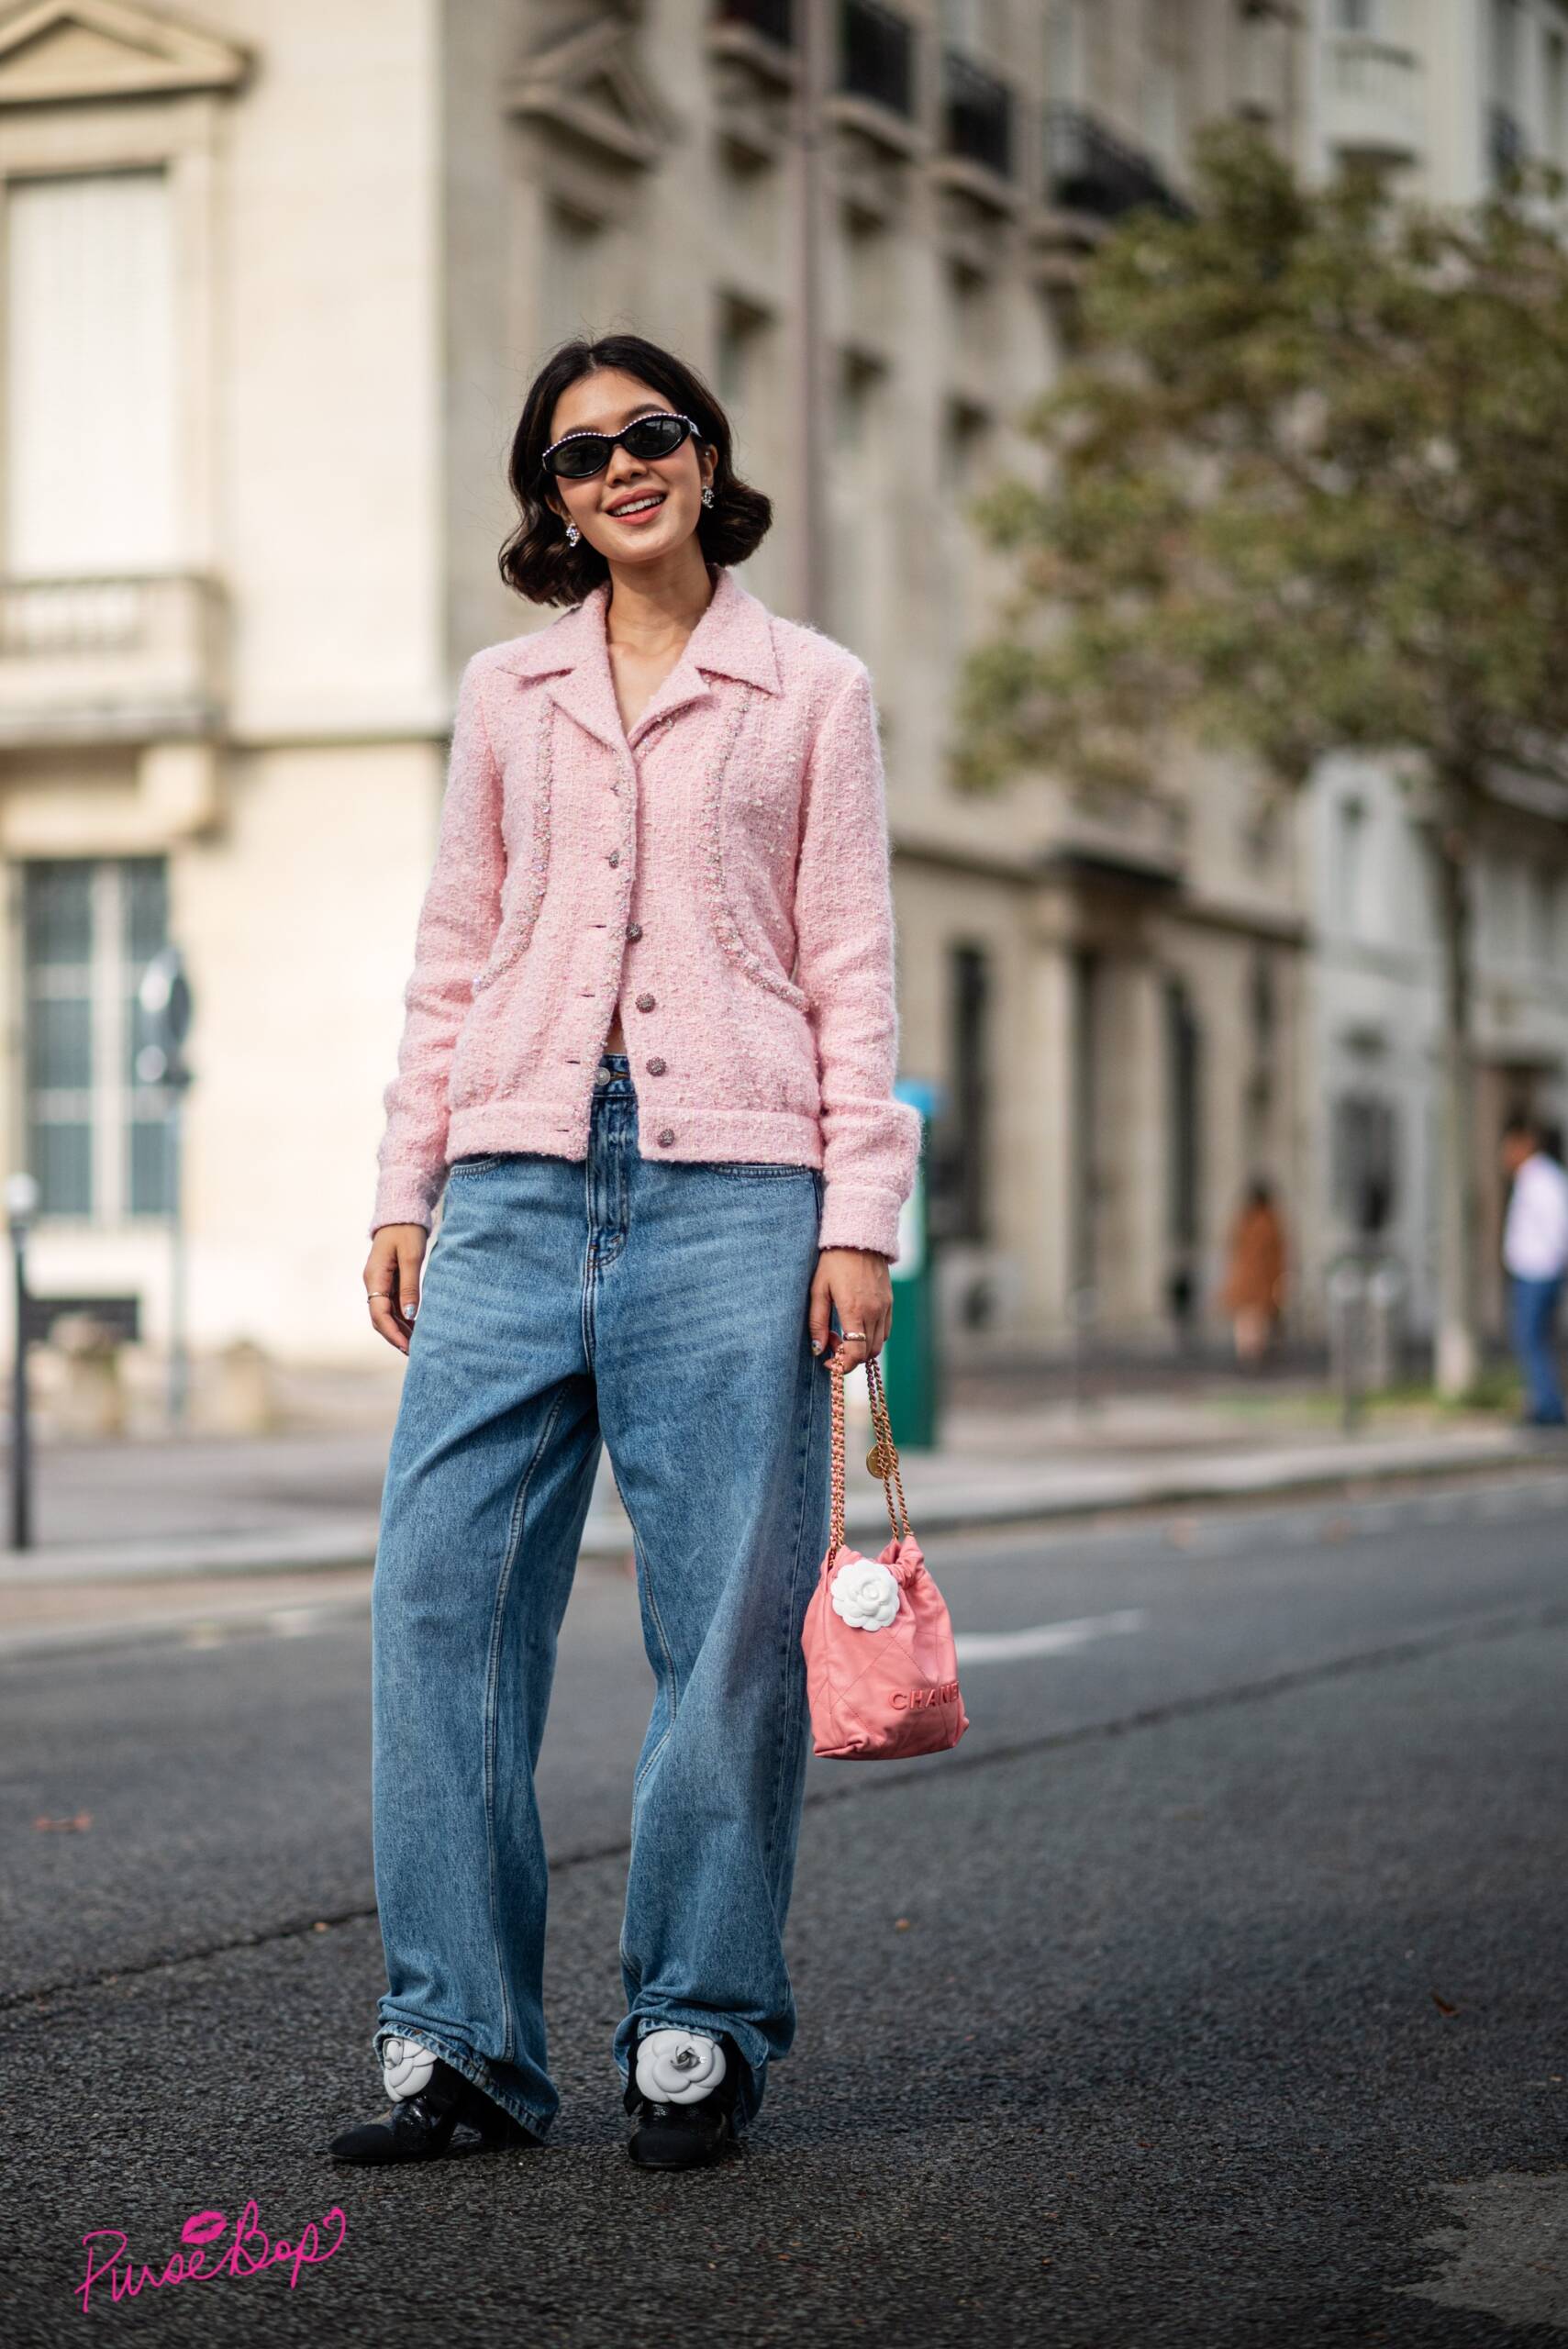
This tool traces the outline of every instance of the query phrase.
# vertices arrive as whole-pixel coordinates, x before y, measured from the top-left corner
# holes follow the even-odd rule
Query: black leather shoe
[[[725,2157],[735,2141],[734,2112],[746,2069],[745,2062],[730,2034],[721,2033],[715,2039],[676,2028],[647,2034],[633,2052],[633,2065],[624,2095],[625,2110],[638,2121],[627,2148],[632,2162],[648,2168],[673,2169],[708,2164]],[[701,2088],[702,2076],[722,2070],[710,2087]],[[720,2052],[722,2064],[716,2063],[710,2050]]]
[[[476,2131],[485,2150],[519,2150],[541,2146],[544,2141],[439,2057],[430,2078],[417,2095],[393,2101],[390,2110],[379,2119],[348,2130],[332,2140],[328,2150],[336,2160],[368,2165],[434,2159],[447,2153],[460,2123]]]

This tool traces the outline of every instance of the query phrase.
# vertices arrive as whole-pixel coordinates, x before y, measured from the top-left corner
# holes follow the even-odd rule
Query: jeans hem
[[[628,2018],[634,2031],[633,2045],[653,2031],[670,2028],[684,2029],[714,2038],[727,2032],[740,2050],[750,2072],[734,2113],[738,2128],[754,2117],[762,2101],[771,2055],[768,2041],[756,2025],[700,2007],[673,2004],[662,2006],[655,2011],[639,2010]],[[623,2081],[629,2081],[632,2067],[617,2048],[616,2061]]]
[[[553,2110],[546,2113],[498,2083],[486,2062],[464,2045],[420,2024],[407,2024],[395,2019],[383,2019],[373,2036],[373,2052],[379,2066],[382,2063],[382,2041],[394,2036],[413,2040],[439,2056],[508,2113],[542,2138],[548,2134],[556,2116]]]

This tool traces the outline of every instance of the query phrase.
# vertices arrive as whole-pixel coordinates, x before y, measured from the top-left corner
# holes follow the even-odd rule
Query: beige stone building
[[[1375,761],[1341,757],[1326,762],[1312,796],[1305,867],[1312,884],[1311,1162],[1318,1194],[1305,1231],[1307,1295],[1320,1299],[1328,1260],[1338,1248],[1371,1240],[1396,1262],[1411,1331],[1426,1335],[1436,1320],[1440,980],[1430,857],[1398,782]],[[1307,149],[1312,168],[1326,172],[1346,157],[1379,161],[1401,191],[1435,203],[1473,203],[1517,161],[1531,156],[1568,168],[1568,8],[1562,0],[1320,0],[1314,26]],[[1568,1125],[1568,793],[1542,780],[1496,777],[1474,890],[1475,1177],[1485,1326],[1501,1335],[1506,1300],[1497,1249],[1505,1204],[1496,1141],[1507,1113],[1525,1108],[1547,1123]]]
[[[822,7],[821,103],[796,97],[806,0],[539,5],[509,0],[197,0],[177,12],[125,0],[15,0],[0,9],[0,831],[7,881],[3,1151],[42,1186],[31,1277],[49,1297],[113,1300],[148,1346],[165,1344],[174,1307],[171,1210],[178,1180],[191,1343],[200,1354],[242,1335],[297,1362],[363,1363],[370,1346],[361,1278],[382,1102],[436,829],[455,679],[473,650],[543,620],[500,588],[495,552],[512,518],[503,462],[528,380],[567,334],[629,326],[688,352],[733,409],[742,468],[774,497],[778,525],[745,575],[777,609],[799,611],[802,447],[818,451],[820,624],[863,653],[879,683],[895,843],[906,1072],[946,1088],[931,1171],[954,1343],[1059,1343],[1083,1309],[1108,1334],[1163,1346],[1184,1291],[1206,1312],[1236,1190],[1256,1166],[1307,1197],[1300,1073],[1305,895],[1296,825],[1238,771],[1171,772],[1153,803],[1084,809],[1041,778],[980,807],[943,783],[952,679],[1001,583],[965,522],[968,498],[1028,453],[1013,420],[1057,364],[1077,258],[1127,204],[1179,191],[1192,127],[1240,106],[1298,146],[1309,119],[1302,27],[1255,0],[978,0]],[[182,950],[195,1001],[179,1163],[161,1090],[139,1075],[140,973],[165,942]],[[819,432],[802,437],[800,127],[810,117],[821,176]]]

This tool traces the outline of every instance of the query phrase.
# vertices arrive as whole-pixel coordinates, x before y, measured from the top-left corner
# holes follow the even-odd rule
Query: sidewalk
[[[1568,1453],[1492,1414],[1457,1415],[1418,1407],[1377,1408],[1353,1434],[1340,1430],[1329,1400],[1318,1393],[1221,1388],[1198,1395],[1125,1394],[1078,1406],[979,1377],[966,1381],[946,1416],[941,1450],[901,1456],[911,1521],[921,1534],[996,1523],[1071,1519],[1106,1511],[1245,1498],[1511,1466]],[[337,1574],[373,1563],[381,1488],[395,1398],[374,1396],[365,1423],[252,1438],[141,1438],[120,1442],[41,1442],[35,1450],[34,1548],[0,1551],[0,1596],[76,1583],[143,1583],[226,1575]],[[872,1441],[862,1382],[851,1382],[847,1529],[851,1541],[880,1544],[889,1529],[883,1490],[862,1465]],[[584,1559],[628,1564],[632,1541],[605,1455],[582,1549]]]
[[[291,1396],[291,1431],[263,1437],[137,1435],[125,1442],[70,1442],[41,1435],[34,1449],[34,1548],[0,1552],[0,1663],[178,1636],[185,1644],[214,1645],[239,1630],[303,1634],[369,1603],[383,1477],[398,1397],[386,1381],[323,1381],[319,1394],[302,1379]],[[989,1525],[1067,1522],[1118,1512],[1368,1488],[1445,1476],[1568,1465],[1568,1444],[1523,1432],[1496,1415],[1380,1405],[1358,1431],[1346,1435],[1320,1386],[1233,1381],[1151,1391],[1133,1378],[1077,1405],[1048,1379],[975,1374],[954,1382],[940,1452],[903,1453],[904,1484],[912,1522],[922,1538]],[[879,1549],[890,1531],[882,1486],[863,1467],[872,1439],[862,1379],[850,1382],[848,1536],[867,1550]],[[632,1539],[604,1456],[582,1548],[586,1566],[630,1576]]]

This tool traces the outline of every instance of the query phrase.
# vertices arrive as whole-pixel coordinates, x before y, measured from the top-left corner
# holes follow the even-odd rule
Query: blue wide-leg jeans
[[[748,2065],[736,2120],[754,2117],[771,2061],[789,2051],[795,2016],[783,1943],[810,1740],[800,1629],[829,1529],[830,1378],[807,1330],[823,1178],[811,1167],[643,1162],[626,1056],[602,1059],[585,1163],[528,1152],[475,1156],[453,1163],[425,1267],[384,1485],[372,1597],[373,1860],[388,1982],[372,2046],[398,2034],[431,2049],[535,2132],[547,2134],[560,2101],[548,2068],[541,1989],[548,1871],[533,1785],[557,1646],[604,1442],[634,1532],[640,1619],[656,1695],[631,1793],[631,1852],[619,1954],[627,2005],[612,2050],[624,2078],[638,2037],[668,2024],[731,2034]]]

